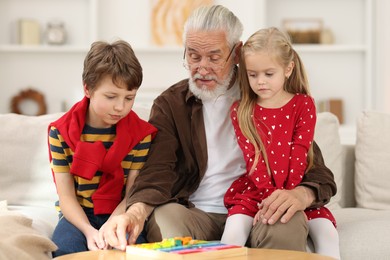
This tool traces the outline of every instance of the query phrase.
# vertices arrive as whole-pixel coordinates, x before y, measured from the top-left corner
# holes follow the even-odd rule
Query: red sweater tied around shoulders
[[[81,101],[77,103],[63,116],[49,125],[49,132],[51,126],[55,126],[67,144],[74,153],[70,171],[71,174],[90,180],[94,177],[98,169],[103,173],[98,187],[92,196],[94,207],[94,214],[111,214],[120,202],[124,183],[124,175],[121,163],[126,156],[133,148],[137,144],[150,134],[154,137],[157,131],[155,127],[140,118],[132,111],[124,118],[119,121],[116,126],[116,137],[111,147],[107,151],[101,141],[93,142],[94,143],[80,141],[80,137],[85,124],[86,115],[89,104],[89,99],[85,96]],[[50,162],[52,159],[49,146]]]

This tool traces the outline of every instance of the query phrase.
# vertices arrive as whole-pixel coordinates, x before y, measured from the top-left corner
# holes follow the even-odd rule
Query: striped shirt
[[[49,140],[50,150],[52,157],[51,168],[54,173],[69,173],[73,159],[74,151],[71,150],[57,129],[53,126],[52,126],[49,133]],[[121,163],[124,174],[124,182],[122,199],[125,193],[125,186],[127,179],[130,170],[140,170],[144,165],[150,146],[152,138],[152,135],[147,135],[143,140],[133,147]],[[93,208],[92,195],[98,187],[102,175],[102,171],[97,171],[94,177],[90,180],[74,175],[73,175],[77,199],[82,207]],[[80,138],[81,141],[89,142],[102,141],[106,149],[110,148],[114,141],[116,136],[116,126],[109,128],[95,128],[85,125]],[[58,200],[56,203],[57,210],[60,211]]]

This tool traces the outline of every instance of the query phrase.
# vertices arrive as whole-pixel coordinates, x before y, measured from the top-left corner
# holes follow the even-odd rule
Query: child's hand
[[[85,236],[86,236],[88,249],[92,251],[103,249],[105,249],[106,245],[105,245],[104,241],[99,238],[99,231],[96,229],[91,227],[91,228]]]
[[[100,249],[112,249],[112,247],[105,241],[104,236],[105,227],[106,223],[104,223],[101,227],[98,232],[99,232],[99,241],[103,241],[101,242],[105,244],[104,245],[103,248]]]

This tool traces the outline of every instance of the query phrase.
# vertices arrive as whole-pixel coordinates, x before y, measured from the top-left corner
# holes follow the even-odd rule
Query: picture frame
[[[321,41],[321,34],[323,30],[323,20],[319,18],[290,18],[283,20],[283,29],[291,36],[292,43],[301,44],[319,44]]]

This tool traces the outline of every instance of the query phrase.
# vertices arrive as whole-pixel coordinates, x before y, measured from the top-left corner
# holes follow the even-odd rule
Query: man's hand
[[[106,248],[108,243],[108,245],[117,249],[124,250],[128,244],[134,244],[136,240],[141,232],[143,228],[148,215],[152,212],[153,208],[143,203],[136,203],[131,206],[125,213],[118,215],[114,216],[107,221],[102,227],[99,231],[100,238],[106,242]],[[125,238],[128,233],[128,239]]]
[[[292,217],[296,212],[304,210],[311,205],[314,200],[314,193],[310,188],[299,186],[291,190],[277,190],[272,193],[269,197],[262,201],[258,213],[263,224],[275,224],[279,219],[283,223],[287,223]]]

